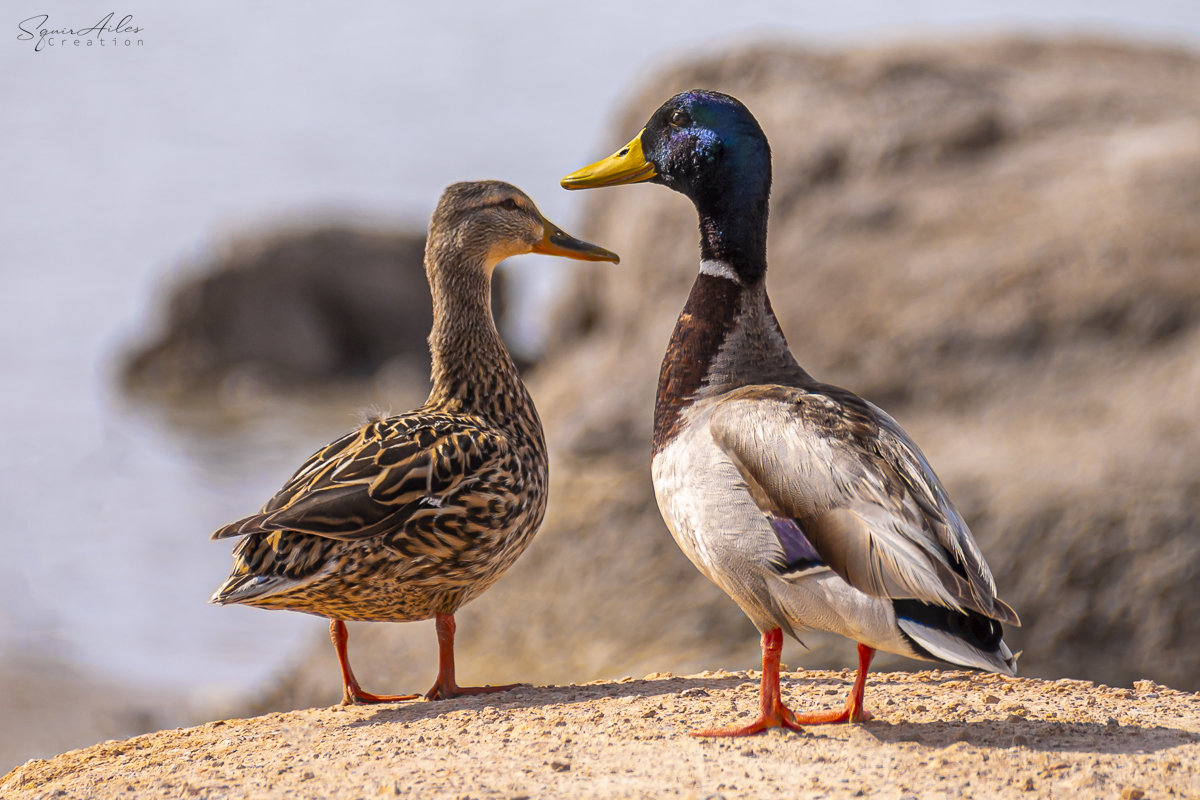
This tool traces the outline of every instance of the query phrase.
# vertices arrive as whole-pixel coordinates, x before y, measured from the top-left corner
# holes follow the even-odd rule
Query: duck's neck
[[[730,191],[698,196],[694,200],[698,213],[701,237],[701,262],[715,262],[729,265],[737,274],[740,281],[748,285],[762,282],[765,278],[766,270],[769,182],[764,186],[753,187],[742,185],[741,190],[735,185]]]
[[[477,413],[502,420],[512,413],[514,406],[529,397],[496,327],[490,305],[490,271],[481,255],[477,260],[464,253],[439,253],[431,248],[426,257],[426,266],[433,302],[433,327],[429,338],[432,360],[432,389],[426,405],[457,413]]]
[[[695,402],[749,385],[772,384],[802,386],[813,381],[793,357],[771,306],[763,279],[746,283],[738,266],[721,260],[705,259],[676,325],[661,369],[655,408],[654,451],[658,452],[678,433],[683,415]]]

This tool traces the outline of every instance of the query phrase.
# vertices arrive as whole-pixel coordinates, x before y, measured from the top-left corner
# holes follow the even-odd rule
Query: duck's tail
[[[258,575],[250,573],[238,574],[234,572],[214,592],[207,601],[212,604],[219,605],[246,603],[272,595],[295,583],[281,576],[271,575]]]
[[[329,549],[335,545],[334,541],[311,536],[286,532],[273,532],[269,535],[247,535],[234,547],[232,568],[229,575],[210,597],[208,602],[216,605],[243,604],[270,607],[286,607],[285,603],[275,601],[263,602],[292,592],[327,576],[336,565],[329,557]]]
[[[1015,676],[1017,658],[1003,641],[1003,628],[1000,622],[971,610],[961,612],[911,599],[892,600],[898,626],[917,656],[926,659],[943,661],[960,666]]]

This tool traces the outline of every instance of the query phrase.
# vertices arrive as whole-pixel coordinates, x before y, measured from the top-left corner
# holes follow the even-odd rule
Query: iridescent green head
[[[676,95],[661,106],[633,140],[610,157],[575,172],[561,180],[565,189],[593,188],[641,182],[660,183],[691,198],[701,218],[703,256],[736,262],[748,272],[765,270],[766,225],[771,178],[771,161],[769,144],[757,120],[741,102],[729,95],[707,90],[692,90]]]

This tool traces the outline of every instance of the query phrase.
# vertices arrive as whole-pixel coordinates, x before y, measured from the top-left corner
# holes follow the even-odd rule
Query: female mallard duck
[[[210,598],[216,604],[239,603],[273,609],[290,609],[327,617],[342,671],[344,704],[416,699],[418,695],[378,696],[362,691],[348,663],[346,621],[414,621],[435,617],[440,657],[439,675],[427,699],[506,690],[513,686],[466,688],[456,685],[453,654],[456,610],[491,586],[524,551],[544,517],[547,488],[547,450],[538,414],[496,329],[489,306],[492,269],[504,258],[532,251],[583,260],[619,262],[615,253],[573,238],[544,218],[527,195],[504,182],[456,183],[445,190],[431,219],[424,262],[433,297],[432,390],[426,403],[416,411],[371,422],[322,449],[307,460],[261,512],[218,529],[211,538],[244,537],[235,549],[232,573]]]
[[[734,599],[762,633],[761,717],[748,726],[697,733],[704,736],[748,735],[773,727],[870,719],[862,704],[867,669],[876,650],[1014,675],[1015,658],[1003,641],[1001,622],[1019,623],[1016,613],[997,597],[993,578],[973,537],[919,448],[887,413],[848,391],[816,382],[793,359],[765,290],[768,200],[771,180],[770,147],[757,121],[740,101],[720,93],[695,90],[676,95],[656,111],[640,134],[614,155],[562,179],[567,189],[610,186],[646,181],[662,184],[692,199],[701,221],[700,271],[675,328],[661,370],[655,410],[652,471],[658,505],[678,545],[700,570]],[[859,671],[844,710],[798,715],[781,704],[778,673],[783,631],[795,636],[797,629],[832,631],[859,642]]]

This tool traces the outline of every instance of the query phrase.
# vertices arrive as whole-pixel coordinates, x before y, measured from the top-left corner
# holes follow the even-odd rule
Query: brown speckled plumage
[[[259,514],[221,529],[216,536],[245,535],[235,550],[234,574],[223,590],[236,595],[239,584],[277,580],[289,583],[289,588],[243,601],[250,605],[297,610],[345,620],[402,621],[428,619],[437,613],[449,614],[487,589],[520,555],[540,523],[545,512],[546,456],[540,421],[522,386],[522,399],[504,424],[494,410],[452,413],[428,405],[411,413],[370,423],[317,452]]]
[[[409,413],[371,421],[313,454],[260,512],[219,529],[212,538],[240,537],[231,574],[211,601],[307,612],[340,621],[413,621],[450,615],[491,586],[512,564],[530,542],[545,514],[547,485],[547,457],[542,427],[533,403],[496,330],[490,309],[491,269],[503,258],[531,250],[594,260],[615,260],[615,255],[568,237],[544,219],[521,190],[499,182],[478,182],[448,187],[431,220],[425,264],[434,300],[432,391],[425,405]]]

